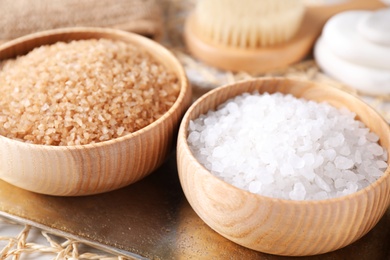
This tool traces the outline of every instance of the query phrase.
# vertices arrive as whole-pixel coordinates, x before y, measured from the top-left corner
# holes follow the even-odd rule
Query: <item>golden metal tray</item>
[[[98,195],[79,197],[57,197],[37,194],[20,189],[0,180],[0,215],[10,218],[22,223],[28,224],[61,236],[75,239],[90,245],[118,255],[136,259],[289,259],[289,257],[275,256],[253,251],[240,246],[222,237],[207,226],[196,214],[187,202],[181,189],[177,173],[175,155],[172,155],[163,166],[142,181],[116,191]],[[390,259],[390,208],[374,229],[361,239],[347,247],[321,256],[306,257],[303,259]]]

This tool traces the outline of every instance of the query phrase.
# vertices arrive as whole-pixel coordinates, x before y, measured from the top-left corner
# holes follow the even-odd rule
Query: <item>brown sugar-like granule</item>
[[[105,39],[73,41],[68,43],[61,42],[36,48],[27,54],[14,59],[5,61],[0,64],[0,134],[9,138],[21,140],[29,143],[51,145],[78,145],[95,143],[112,139],[134,132],[144,127],[161,117],[173,104],[177,98],[180,90],[177,77],[140,47],[124,42]]]

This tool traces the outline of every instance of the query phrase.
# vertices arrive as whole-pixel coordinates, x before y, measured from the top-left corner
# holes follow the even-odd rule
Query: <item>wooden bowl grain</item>
[[[187,141],[189,122],[229,99],[242,93],[255,91],[272,93],[279,92],[319,102],[325,101],[336,107],[344,106],[357,113],[357,119],[361,120],[374,132],[380,137],[380,143],[390,154],[390,133],[389,126],[381,116],[373,109],[356,97],[337,89],[311,82],[280,78],[263,78],[238,83],[222,87],[209,92],[196,101],[187,111],[182,121],[179,131],[177,149],[177,159],[180,181],[186,197],[192,207],[204,222],[217,232],[228,239],[241,245],[262,252],[279,255],[299,256],[320,254],[336,250],[352,243],[372,229],[383,215],[390,203],[390,168],[387,168],[383,176],[374,183],[364,189],[350,195],[332,199],[313,201],[296,201],[271,198],[251,193],[237,188],[221,180],[213,175],[196,160],[189,148]]]
[[[52,195],[73,196],[95,194],[109,191],[132,184],[149,174],[163,163],[166,158],[172,151],[180,121],[186,110],[191,103],[191,89],[182,66],[173,54],[159,44],[142,36],[131,33],[113,29],[93,28],[65,28],[36,33],[7,42],[0,46],[0,60],[14,58],[27,53],[36,47],[62,41],[104,38],[123,41],[142,47],[154,57],[177,75],[181,90],[175,103],[163,116],[149,125],[131,134],[115,139],[94,144],[71,146],[50,146],[25,143],[0,136],[0,178],[18,187],[35,192]]]

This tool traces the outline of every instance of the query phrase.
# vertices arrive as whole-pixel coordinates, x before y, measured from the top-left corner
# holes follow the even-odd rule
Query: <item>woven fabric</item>
[[[65,27],[83,26],[92,27],[109,27],[133,32],[147,36],[156,40],[162,33],[162,10],[157,0],[36,0],[32,1],[28,0],[0,0],[0,10],[2,10],[2,16],[0,20],[0,41],[4,41],[16,38],[31,33],[44,30]]]

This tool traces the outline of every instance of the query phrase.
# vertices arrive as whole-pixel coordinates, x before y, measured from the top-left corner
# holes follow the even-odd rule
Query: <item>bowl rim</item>
[[[194,155],[188,144],[187,138],[188,136],[188,126],[191,119],[191,115],[197,106],[203,103],[204,100],[221,92],[228,88],[239,88],[240,85],[244,83],[252,83],[260,81],[267,81],[271,80],[301,82],[301,83],[315,85],[315,87],[319,87],[325,85],[342,96],[353,98],[354,101],[364,106],[365,106],[380,118],[382,122],[388,125],[383,117],[372,107],[353,94],[324,83],[320,83],[308,80],[284,77],[280,76],[266,76],[257,78],[241,80],[233,83],[229,83],[214,89],[208,92],[195,101],[188,109],[184,115],[179,130],[179,138],[183,141],[181,144],[186,151],[186,155],[191,156],[192,162],[196,164],[196,166],[202,168],[203,172],[215,180],[230,188],[243,193],[248,196],[258,199],[266,200],[283,204],[298,205],[325,205],[335,203],[341,203],[347,200],[352,200],[353,198],[360,197],[374,190],[384,182],[390,178],[390,146],[386,149],[388,156],[387,160],[388,166],[381,177],[364,188],[350,194],[336,197],[318,200],[294,200],[272,197],[251,192],[237,187],[221,179],[210,172],[205,166],[200,163]],[[217,106],[232,98],[227,98],[221,103],[215,104]],[[246,93],[250,93],[247,91],[243,91],[235,96]],[[390,126],[388,126],[387,131],[390,137]],[[180,170],[179,172],[179,178],[181,175]],[[390,198],[390,191],[388,195]]]
[[[86,149],[94,149],[98,147],[107,146],[139,136],[146,132],[151,131],[155,126],[159,125],[164,121],[179,108],[185,100],[187,93],[191,91],[189,82],[186,76],[184,68],[174,54],[161,44],[144,36],[131,32],[112,28],[94,27],[71,27],[52,29],[33,33],[13,39],[2,44],[0,44],[0,52],[13,47],[24,42],[50,37],[55,37],[63,35],[67,35],[87,33],[91,33],[91,35],[81,39],[93,39],[108,38],[100,36],[98,37],[92,35],[96,34],[113,35],[117,35],[124,38],[131,39],[128,41],[142,47],[144,51],[145,51],[154,58],[156,55],[150,51],[150,47],[154,48],[166,58],[169,58],[175,65],[174,75],[176,74],[180,88],[179,94],[173,104],[163,115],[153,122],[138,130],[120,137],[100,142],[80,145],[64,145],[60,146],[56,145],[50,145],[29,143],[19,140],[0,135],[0,139],[6,140],[10,142],[16,142],[21,146],[36,149],[43,149],[63,151]],[[40,46],[54,44],[41,42],[34,47],[29,49],[27,53]],[[10,58],[0,59],[0,62],[17,57],[14,55]],[[67,40],[72,41],[72,36]],[[59,42],[62,40],[56,40],[53,42]]]

